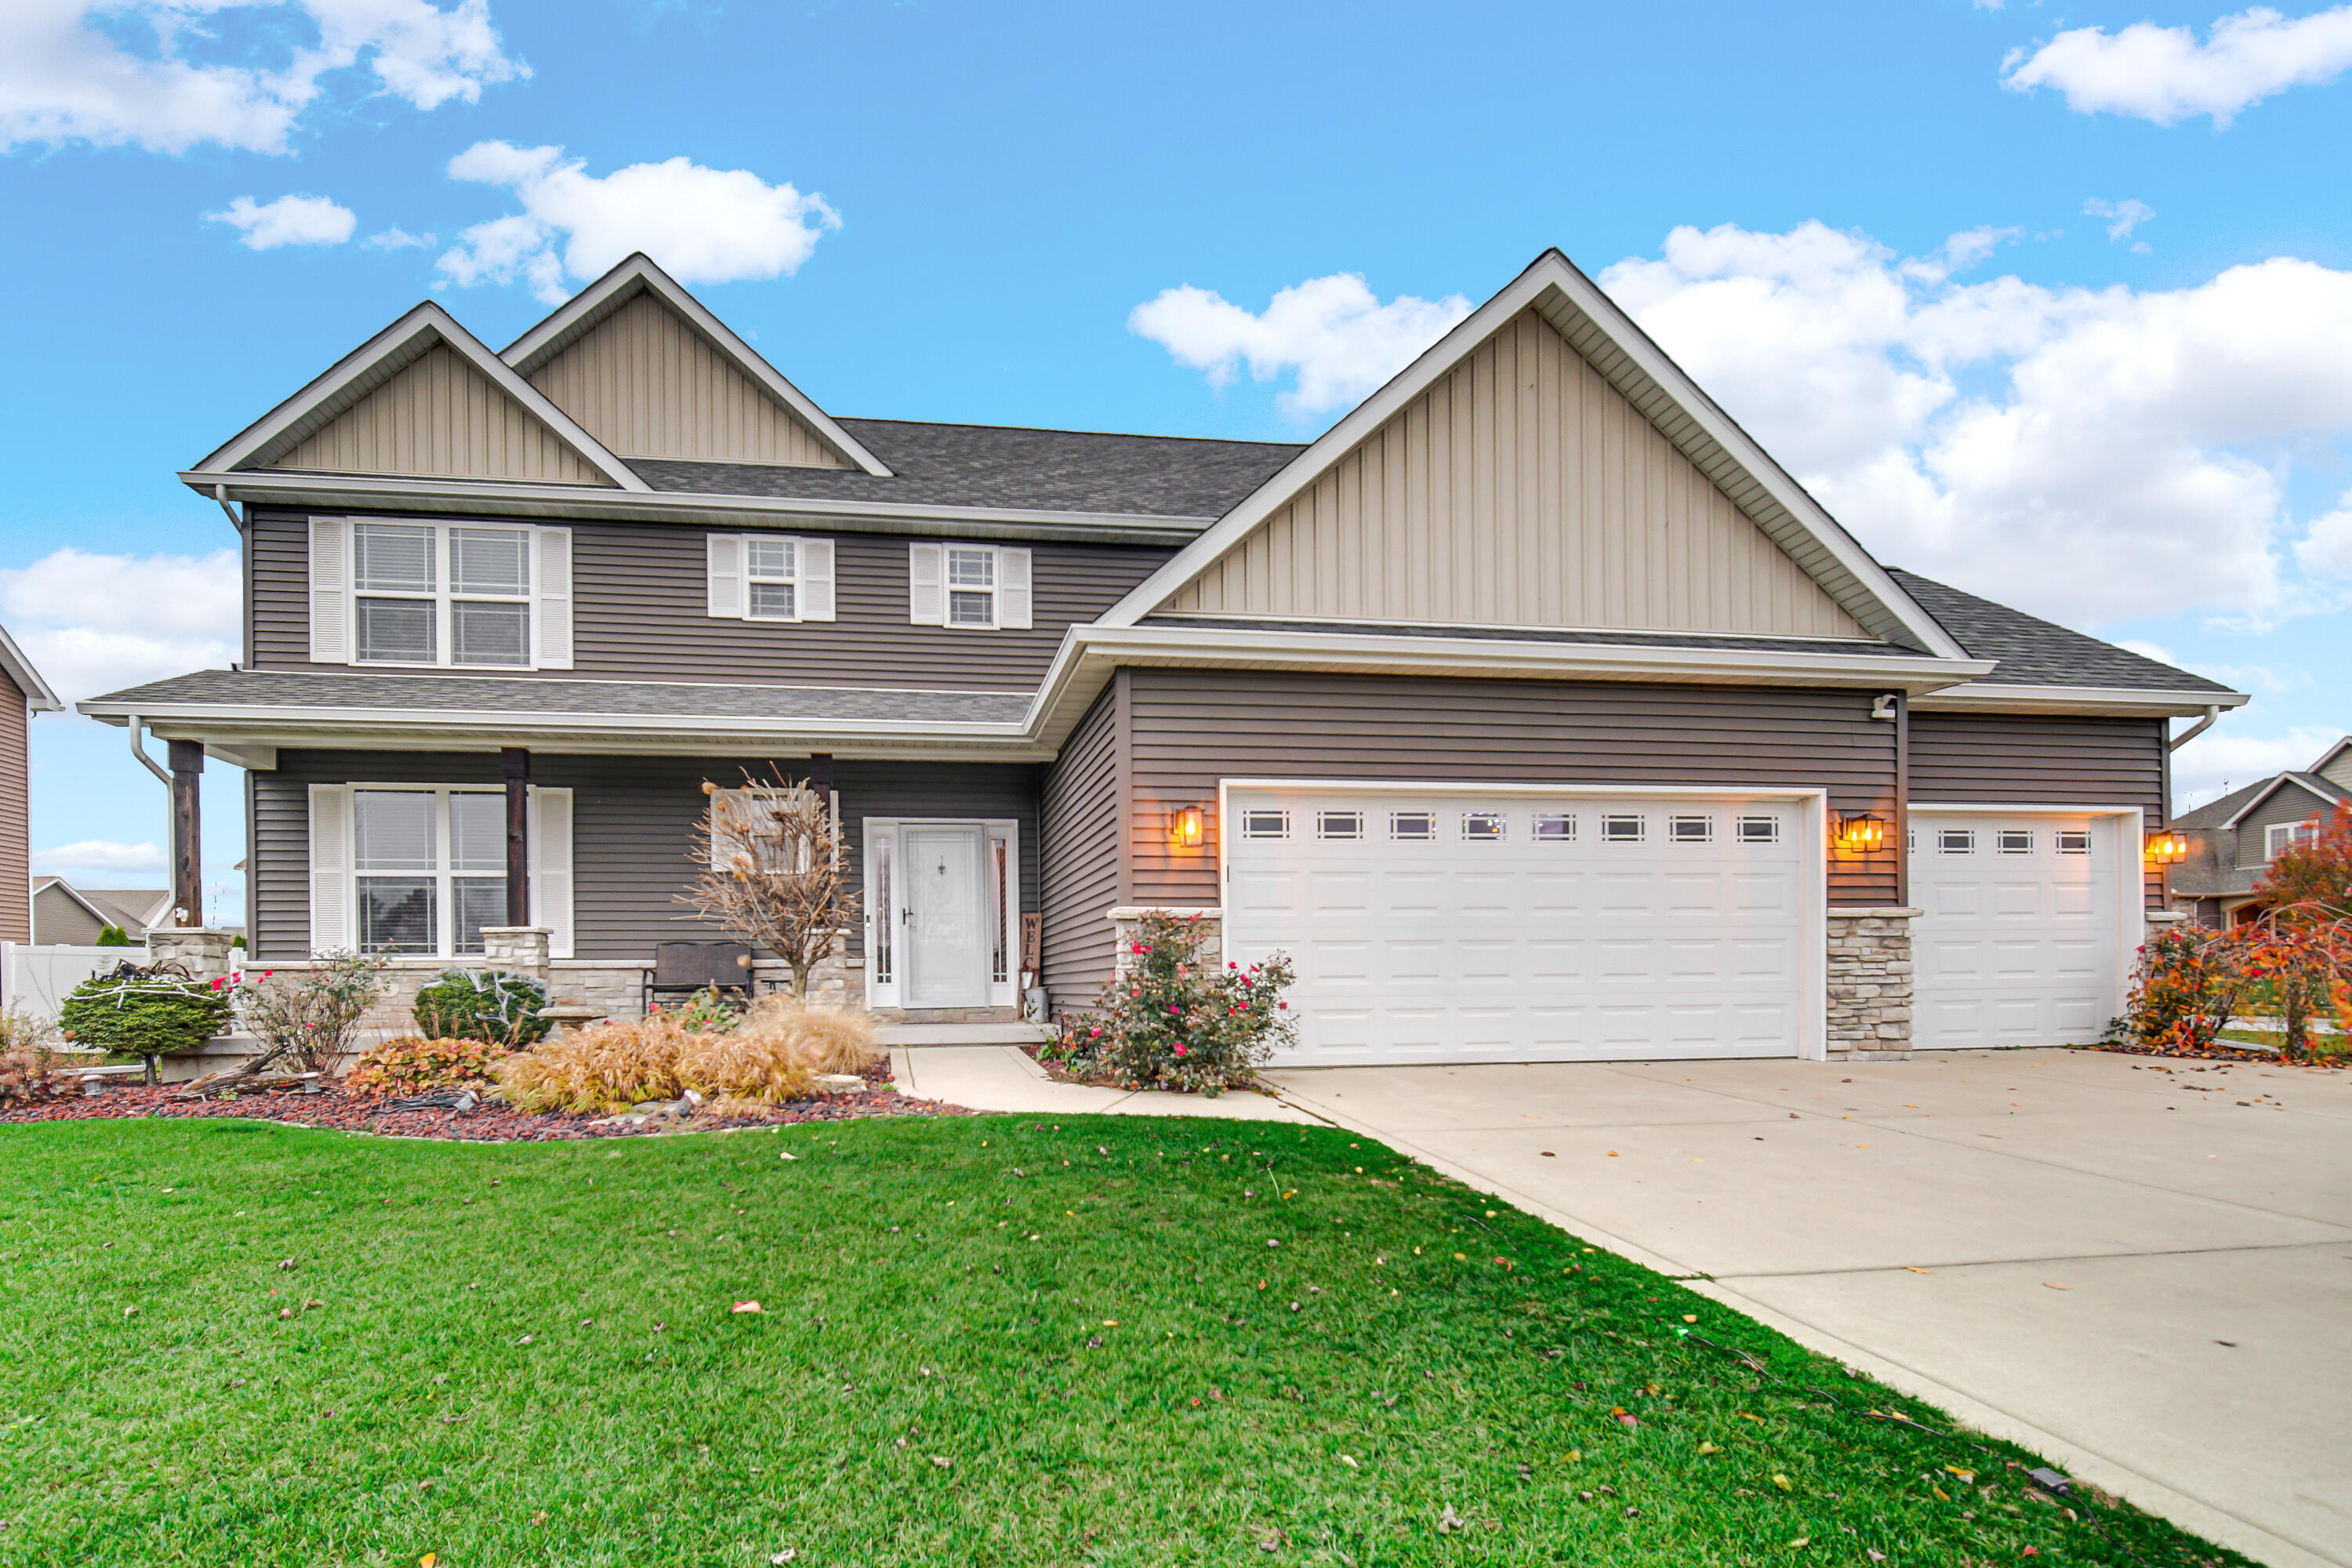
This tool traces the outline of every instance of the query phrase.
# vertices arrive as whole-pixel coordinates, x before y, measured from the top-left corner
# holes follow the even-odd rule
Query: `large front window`
[[[530,530],[507,527],[365,522],[355,525],[353,584],[359,660],[362,662],[488,667],[527,667],[530,663]]]
[[[482,929],[506,923],[504,800],[503,792],[443,789],[361,789],[352,795],[358,947],[364,952],[434,957],[479,956],[485,951]]]

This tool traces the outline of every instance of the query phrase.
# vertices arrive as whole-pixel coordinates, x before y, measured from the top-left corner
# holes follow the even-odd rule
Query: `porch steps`
[[[1042,1041],[1051,1037],[1051,1031],[1044,1026],[1019,1022],[970,1022],[883,1023],[877,1027],[876,1037],[881,1045],[897,1047],[998,1046]]]

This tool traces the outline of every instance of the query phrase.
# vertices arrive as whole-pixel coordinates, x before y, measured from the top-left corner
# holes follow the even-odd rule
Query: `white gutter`
[[[2249,694],[2231,692],[2217,696],[2209,689],[2177,690],[2010,684],[1974,680],[1913,700],[1914,711],[1970,711],[2021,714],[2051,711],[2088,712],[2115,717],[2182,717],[2217,709],[2234,709],[2251,701]]]

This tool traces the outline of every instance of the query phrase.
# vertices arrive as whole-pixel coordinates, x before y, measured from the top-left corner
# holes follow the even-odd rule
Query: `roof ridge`
[[[1080,436],[1111,439],[1208,444],[1251,447],[1273,447],[1301,449],[1313,443],[1273,441],[1223,437],[1168,435],[1142,432],[1084,429],[1061,426],[992,424],[971,421],[908,419],[884,416],[835,416],[841,421],[867,425],[911,425],[931,428],[1034,433],[1046,435]]]

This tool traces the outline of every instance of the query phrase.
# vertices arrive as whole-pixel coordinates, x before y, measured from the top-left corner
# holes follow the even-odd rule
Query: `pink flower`
[[[1286,1001],[1282,1001],[1277,1003],[1277,1006],[1282,1009],[1286,1010],[1287,1006]]]
[[[1095,1026],[1090,1029],[1090,1037],[1099,1038],[1102,1034],[1102,1029],[1098,1026]]]
[[[1172,1015],[1176,1015],[1181,1014],[1181,1007],[1179,1005],[1171,1004],[1169,1008],[1169,1012]]]
[[[1131,951],[1135,953],[1139,954],[1146,951],[1143,945],[1139,942],[1131,944]]]
[[[1181,1058],[1187,1054],[1187,1047],[1180,1043],[1173,1047],[1173,1054]]]

